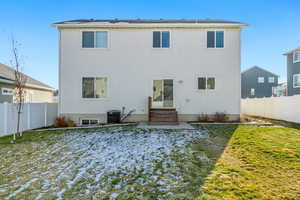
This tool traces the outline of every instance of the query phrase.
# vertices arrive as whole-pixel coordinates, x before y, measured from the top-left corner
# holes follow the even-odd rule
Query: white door
[[[174,107],[173,92],[173,80],[171,79],[165,79],[161,80],[153,80],[153,99],[152,106],[155,108],[172,108]]]

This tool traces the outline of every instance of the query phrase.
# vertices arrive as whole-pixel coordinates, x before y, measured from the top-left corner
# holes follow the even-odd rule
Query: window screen
[[[215,78],[211,77],[208,77],[207,80],[207,89],[215,89]]]
[[[107,48],[108,44],[108,42],[107,31],[97,31],[96,34],[96,48]]]

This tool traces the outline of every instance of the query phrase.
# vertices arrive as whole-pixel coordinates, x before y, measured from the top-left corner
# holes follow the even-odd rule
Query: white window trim
[[[1,91],[2,95],[8,96],[12,96],[13,94],[13,89],[9,88],[2,88]],[[11,92],[12,93],[7,93],[3,91],[6,90],[7,90]]]
[[[251,88],[250,91],[250,96],[255,96],[255,88]],[[252,93],[253,90],[253,95]]]
[[[294,51],[293,54],[293,63],[295,63],[300,62],[300,50],[296,51]],[[295,57],[296,53],[299,53],[299,56],[298,60],[295,60]]]
[[[300,74],[294,74],[293,77],[293,88],[300,88],[300,85],[298,86],[295,85],[295,77],[298,76],[300,81]]]
[[[206,44],[206,49],[225,49],[225,45],[226,47],[225,42],[225,30],[223,29],[219,30],[213,29],[211,30],[207,29],[206,32],[206,42],[205,46]],[[207,42],[208,38],[207,37],[207,32],[209,31],[214,31],[215,33],[215,42],[214,47],[207,47]],[[216,32],[220,32],[218,31],[223,31],[223,38],[224,36],[223,41],[223,47],[216,47]]]
[[[159,29],[161,30],[152,30],[152,38],[151,42],[152,40],[151,46],[153,50],[158,50],[171,49],[173,45],[172,44],[172,31],[170,30],[163,30]],[[167,48],[163,48],[162,45],[162,32],[169,32],[169,47]],[[153,36],[153,32],[160,32],[160,36],[161,38],[160,43],[160,47],[153,47],[153,38],[154,40]]]
[[[83,126],[96,125],[96,124],[91,124],[90,121],[92,120],[96,120],[97,122],[97,124],[98,124],[100,120],[95,118],[81,118],[80,121],[80,125]],[[89,124],[87,125],[83,125],[82,121],[84,120],[89,120]]]
[[[259,77],[257,79],[258,84],[259,83],[265,83],[265,77]],[[263,81],[262,82],[258,81],[261,79],[260,78],[263,78]]]
[[[272,77],[268,77],[268,83],[275,83],[275,77],[274,76]],[[270,78],[272,78],[272,81],[270,81]]]
[[[109,95],[109,80],[107,76],[85,76],[81,77],[81,93],[80,95],[82,100],[89,101],[93,101],[104,100],[108,99]],[[95,81],[95,78],[106,78],[107,80],[107,88],[106,97],[92,98],[84,98],[82,94],[83,90],[82,92],[83,86],[83,78],[94,78]],[[96,83],[94,80],[94,88],[96,88]]]
[[[200,75],[198,76],[197,76],[196,80],[197,86],[196,84],[197,91],[215,91],[217,87],[217,83],[216,78],[215,76],[211,76],[207,75],[208,76],[201,75],[203,76]],[[198,78],[206,78],[206,88],[204,89],[199,89],[198,86]],[[207,84],[208,78],[214,78],[215,80],[215,88],[213,89],[209,89],[207,88]]]
[[[109,50],[111,45],[110,35],[110,31],[105,29],[106,30],[97,30],[91,29],[93,30],[88,29],[86,30],[81,30],[80,33],[81,34],[80,37],[81,38],[80,43],[80,49],[83,50]],[[82,47],[83,36],[83,32],[94,32],[94,47],[92,48],[86,48]],[[107,32],[107,46],[106,48],[102,47],[95,47],[96,45],[96,32]]]

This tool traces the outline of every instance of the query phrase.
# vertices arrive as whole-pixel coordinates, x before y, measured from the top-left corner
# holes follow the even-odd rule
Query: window
[[[300,87],[300,74],[294,74],[293,77],[293,87],[296,88]]]
[[[82,80],[82,97],[85,98],[103,98],[107,97],[107,78],[99,77],[84,77]]]
[[[264,83],[264,77],[258,77],[258,83]]]
[[[207,31],[207,48],[224,48],[224,31]]]
[[[7,88],[2,88],[2,95],[13,95],[13,89]]]
[[[293,61],[294,63],[299,62],[300,62],[300,50],[296,51],[293,53]]]
[[[82,34],[82,48],[107,48],[108,46],[108,32],[106,31],[83,31]]]
[[[199,77],[198,80],[198,89],[201,90],[206,90],[204,89],[210,90],[214,90],[215,88],[215,78],[213,77]]]
[[[169,48],[170,46],[170,32],[168,31],[154,31],[153,34],[153,48]]]
[[[94,125],[98,124],[99,120],[97,119],[82,119],[81,121],[81,125]]]
[[[250,92],[252,97],[253,96],[255,95],[255,89],[253,88],[252,87]]]
[[[275,77],[269,77],[268,80],[269,83],[274,83],[275,81]]]

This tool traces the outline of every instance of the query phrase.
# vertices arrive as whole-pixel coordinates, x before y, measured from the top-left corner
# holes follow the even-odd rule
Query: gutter
[[[32,88],[45,90],[50,91],[55,91],[55,89],[53,88],[51,88],[40,86],[35,85],[31,84],[26,84],[25,87],[28,88]],[[10,84],[15,85],[15,81],[8,80],[0,78],[0,82]]]
[[[73,24],[75,23],[65,24],[52,24],[51,26],[58,28],[157,28],[155,27],[163,28],[161,27],[170,28],[195,28],[193,27],[200,28],[220,27],[235,28],[241,28],[249,25],[250,24],[245,24],[227,23],[221,24],[223,23],[195,23],[191,24],[181,23],[172,24],[168,23],[163,24],[161,23],[135,24],[121,23],[117,24],[113,24],[107,23],[108,24],[102,23],[96,23],[90,22],[92,23]]]

